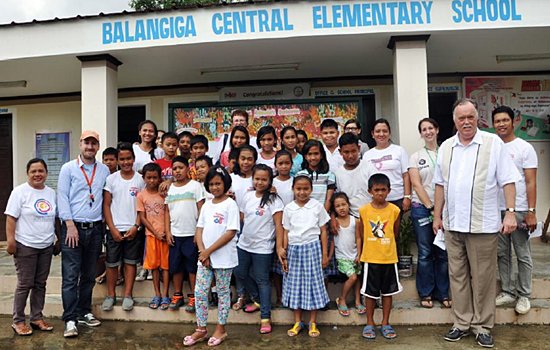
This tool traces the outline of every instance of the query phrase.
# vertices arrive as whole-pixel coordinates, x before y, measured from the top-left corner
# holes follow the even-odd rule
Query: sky
[[[120,12],[124,10],[131,10],[128,4],[129,0],[0,0],[0,24],[11,23],[12,21],[19,22],[28,22],[34,19],[42,20],[55,18],[56,17],[60,18],[73,17],[77,15],[95,15],[101,12],[106,13]]]

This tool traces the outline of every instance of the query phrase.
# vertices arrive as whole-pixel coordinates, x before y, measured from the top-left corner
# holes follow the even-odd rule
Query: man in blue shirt
[[[106,166],[96,161],[95,157],[99,149],[99,135],[93,131],[84,131],[81,136],[79,145],[80,153],[77,158],[63,165],[59,174],[57,195],[59,216],[63,223],[61,235],[62,257],[62,298],[64,311],[62,317],[65,324],[64,337],[74,337],[78,335],[77,322],[91,326],[98,326],[102,323],[95,318],[91,311],[92,291],[95,283],[96,265],[101,249],[103,234],[102,210],[103,194],[103,189],[106,179],[110,172]]]

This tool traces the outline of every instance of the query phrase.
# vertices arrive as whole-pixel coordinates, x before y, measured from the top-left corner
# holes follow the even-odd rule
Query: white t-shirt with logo
[[[433,204],[434,200],[434,196],[435,186],[433,182],[433,178],[435,171],[435,167],[437,160],[437,153],[424,147],[411,155],[409,163],[411,168],[416,168],[419,173],[422,185],[428,196]],[[417,191],[413,191],[412,196],[412,202],[422,203],[421,202],[416,192]]]
[[[166,196],[165,201],[168,207],[170,215],[170,226],[171,234],[176,237],[190,237],[195,235],[196,227],[199,214],[197,206],[198,202],[204,199],[204,194],[202,185],[198,182],[194,180],[191,180],[183,186],[179,187],[174,184],[171,185]]]
[[[135,172],[132,178],[128,180],[122,178],[119,170],[107,177],[104,190],[110,192],[112,199],[110,208],[114,226],[120,231],[127,231],[135,224],[137,216],[137,195],[145,186],[142,176],[139,173]]]
[[[205,203],[202,207],[200,215],[198,220],[197,227],[203,228],[202,240],[206,249],[212,245],[227,231],[232,230],[239,231],[240,227],[240,215],[238,206],[232,198],[228,198],[219,203],[214,203],[210,200]],[[233,268],[238,265],[237,246],[237,234],[233,239],[210,255],[211,264],[213,268]],[[199,260],[198,264],[201,264]]]
[[[356,229],[356,219],[351,215],[349,224],[346,228],[341,225],[337,235],[334,236],[335,251],[335,255],[336,259],[354,260],[357,256],[357,250],[355,233]]]
[[[390,144],[389,146],[381,150],[373,148],[366,152],[362,159],[371,163],[374,173],[381,173],[387,175],[390,181],[391,190],[387,198],[388,201],[398,200],[403,198],[404,194],[403,174],[408,171],[409,165],[409,158],[404,148],[394,144]]]
[[[4,214],[17,218],[15,230],[15,240],[25,246],[37,249],[43,249],[51,246],[54,242],[55,237],[54,226],[56,214],[56,195],[54,190],[47,186],[43,189],[35,189],[26,182],[14,188],[8,200],[7,206]]]
[[[144,165],[153,162],[151,155],[147,152],[143,151],[138,144],[133,144],[133,149],[135,156],[134,164],[133,167],[134,171],[141,172]],[[155,147],[154,154],[156,159],[162,159],[164,156],[164,152],[160,147]]]
[[[519,211],[528,211],[527,193],[524,169],[534,169],[538,168],[538,161],[536,152],[531,144],[520,138],[516,138],[512,141],[504,144],[504,150],[511,155],[513,161],[521,176],[521,180],[515,183],[516,195],[515,208]],[[499,209],[503,210],[506,208],[503,189],[499,189]]]
[[[275,226],[273,216],[275,213],[283,211],[284,207],[282,200],[277,197],[270,203],[265,204],[263,208],[260,207],[261,198],[257,198],[255,190],[246,194],[244,198],[244,208],[241,208],[241,211],[244,215],[244,225],[238,243],[238,247],[248,252],[259,254],[269,254],[273,253],[275,245]]]
[[[235,174],[231,174],[232,184],[230,191],[234,193],[236,202],[239,208],[244,208],[243,200],[246,193],[254,190],[252,176],[245,178],[239,175]]]
[[[285,206],[294,200],[294,194],[292,188],[293,179],[292,177],[284,181],[280,180],[276,178],[273,179],[273,185],[276,189],[279,196],[282,200],[282,201]]]

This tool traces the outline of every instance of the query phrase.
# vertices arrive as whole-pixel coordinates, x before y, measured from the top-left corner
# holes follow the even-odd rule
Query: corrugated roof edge
[[[230,3],[226,2],[193,5],[189,5],[180,7],[175,7],[168,9],[137,11],[129,11],[125,10],[121,12],[109,13],[106,14],[102,12],[96,15],[78,15],[73,17],[61,18],[56,17],[52,19],[42,20],[34,20],[27,22],[17,22],[13,21],[9,23],[0,24],[0,28],[12,26],[24,26],[38,24],[45,24],[59,22],[75,21],[85,19],[90,19],[102,17],[119,17],[127,15],[132,15],[132,16],[150,13],[172,12],[189,9],[234,6],[246,6],[258,3],[279,2],[301,2],[301,0],[258,0],[254,1],[247,1]]]

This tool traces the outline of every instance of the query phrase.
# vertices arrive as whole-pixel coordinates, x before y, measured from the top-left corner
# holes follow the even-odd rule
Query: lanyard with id
[[[90,208],[91,208],[94,202],[94,196],[92,190],[92,185],[95,177],[97,166],[97,161],[94,165],[92,173],[91,180],[88,176],[85,170],[80,166],[80,162],[78,157],[77,159],[77,164],[79,167],[85,178],[87,184],[89,188],[89,200],[90,200],[89,204]]]

